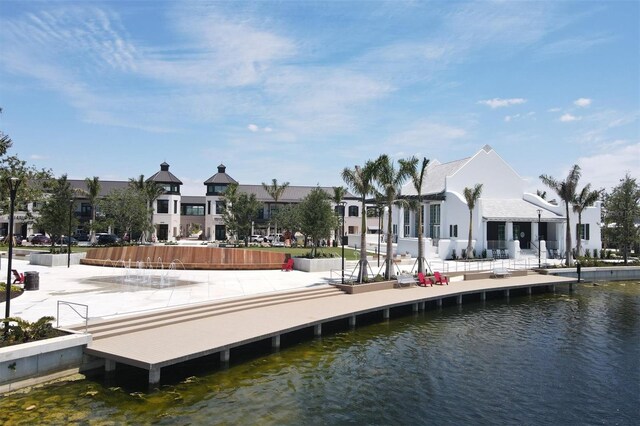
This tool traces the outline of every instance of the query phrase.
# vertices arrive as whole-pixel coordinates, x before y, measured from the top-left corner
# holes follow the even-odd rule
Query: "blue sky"
[[[470,156],[489,143],[534,189],[545,189],[537,177],[543,173],[562,178],[574,163],[583,167],[583,182],[610,189],[628,172],[640,179],[640,1],[483,1],[479,2],[375,1],[262,1],[258,2],[162,1],[1,1],[0,8],[0,128],[14,139],[13,152],[32,164],[78,179],[96,175],[105,181],[154,174],[164,160],[184,183],[183,194],[202,195],[205,182],[223,162],[229,174],[242,183],[257,184],[275,179],[297,185],[342,185],[340,171],[385,153],[397,159],[414,155],[446,162]]]

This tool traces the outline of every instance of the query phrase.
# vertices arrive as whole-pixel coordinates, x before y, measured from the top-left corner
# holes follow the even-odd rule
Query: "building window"
[[[211,201],[207,201],[207,214],[210,215],[211,213]],[[209,234],[209,230],[207,233]]]
[[[205,212],[205,206],[200,204],[182,204],[181,207],[181,214],[187,216],[204,216]]]
[[[440,204],[434,204],[429,206],[430,217],[429,218],[429,229],[431,238],[436,239],[440,238]]]
[[[178,212],[178,204],[177,200],[174,200],[174,204],[173,208],[174,214],[177,214]]]
[[[585,240],[589,240],[590,238],[590,233],[589,224],[580,224],[578,225],[577,226],[577,234],[579,238]]]
[[[409,237],[410,235],[410,211],[408,208],[404,209],[404,237]]]
[[[397,235],[398,230],[398,226],[397,224],[393,224],[392,227],[392,233],[393,235]]]
[[[228,184],[208,184],[207,187],[207,195],[222,195],[226,190],[228,186]]]
[[[225,210],[225,202],[223,201],[216,201],[216,214],[224,214]]]
[[[357,217],[359,214],[359,210],[358,206],[349,206],[348,209],[348,216],[351,217]]]
[[[356,226],[348,226],[348,234],[353,235],[358,234],[358,227]]]
[[[334,212],[339,216],[341,217],[344,216],[345,208],[345,206],[340,205],[336,205],[334,208]]]
[[[458,238],[458,226],[456,225],[450,225],[450,233],[449,231],[450,237]]]
[[[90,216],[92,211],[92,207],[91,204],[87,203],[81,203],[80,214],[83,216]]]
[[[157,213],[168,213],[169,211],[169,200],[157,200]]]

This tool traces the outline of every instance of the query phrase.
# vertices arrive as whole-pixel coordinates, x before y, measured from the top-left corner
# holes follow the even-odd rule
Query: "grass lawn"
[[[294,257],[304,255],[310,252],[311,248],[272,247],[259,247],[257,246],[253,247],[249,246],[248,249],[268,251],[272,251],[288,253]],[[321,247],[317,249],[318,254],[325,253],[331,253],[336,256],[340,257],[342,252],[342,247]],[[358,260],[361,252],[345,247],[344,251],[346,260]]]

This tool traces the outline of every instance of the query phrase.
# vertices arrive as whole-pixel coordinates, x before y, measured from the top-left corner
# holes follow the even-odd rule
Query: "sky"
[[[640,2],[636,1],[203,1],[0,1],[0,129],[14,140],[11,152],[30,164],[76,180],[97,175],[101,180],[121,180],[157,172],[164,161],[183,183],[182,195],[204,195],[204,181],[215,174],[221,162],[239,183],[288,182],[292,185],[342,186],[341,172],[386,153],[395,160],[415,155],[444,163],[472,156],[488,143],[527,183],[528,191],[546,190],[538,175],[547,174],[562,180],[575,163],[583,169],[581,183],[611,190],[627,172],[640,180]]]

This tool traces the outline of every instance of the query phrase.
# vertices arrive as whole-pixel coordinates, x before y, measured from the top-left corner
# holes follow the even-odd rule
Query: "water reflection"
[[[109,387],[99,378],[55,385],[5,397],[0,402],[0,419],[6,424],[151,424],[545,424],[636,424],[640,416],[638,405],[640,366],[640,285],[636,283],[613,283],[600,286],[581,285],[574,294],[559,293],[492,301],[430,311],[306,341],[272,354],[267,352],[220,370],[212,360],[202,360],[193,370],[185,366],[172,374],[183,379],[150,394],[138,392],[139,377],[129,382],[121,377]]]

